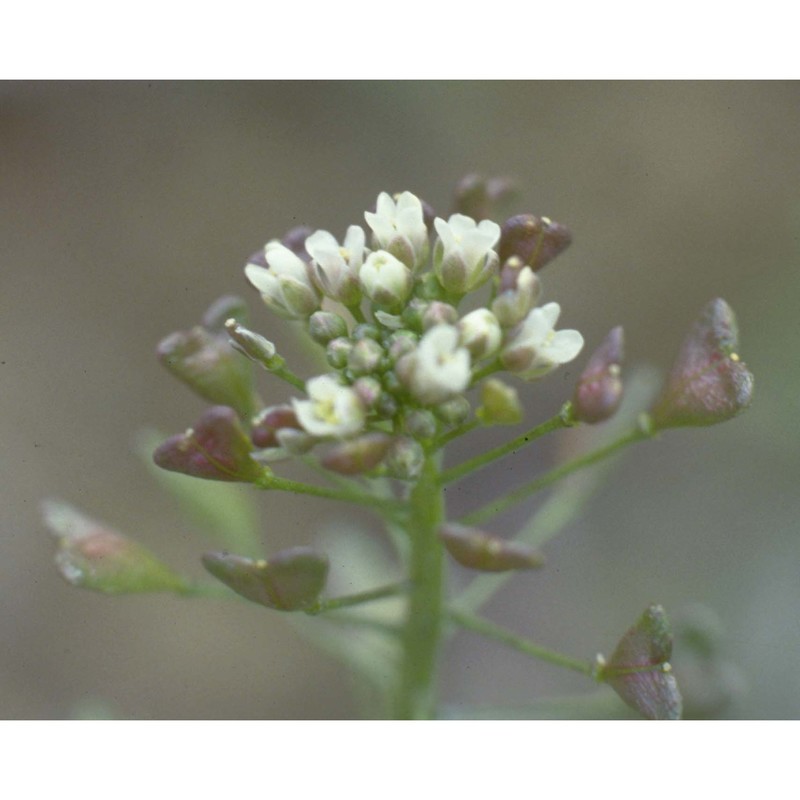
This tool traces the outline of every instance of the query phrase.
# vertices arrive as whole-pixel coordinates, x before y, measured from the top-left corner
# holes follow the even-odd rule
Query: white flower
[[[559,365],[573,360],[580,352],[584,343],[582,335],[577,330],[566,330],[556,331],[554,328],[560,314],[560,306],[556,303],[549,303],[541,307],[533,309],[519,326],[501,353],[501,360],[505,367],[525,379],[537,378],[549,372]]]
[[[280,316],[291,319],[305,319],[320,307],[320,295],[310,279],[308,265],[293,252],[277,241],[267,243],[264,249],[264,257],[267,267],[251,262],[246,265],[245,274],[250,283],[260,292],[265,303]]]
[[[380,250],[370,254],[359,271],[359,279],[364,292],[377,304],[396,311],[403,305],[410,295],[413,284],[413,279],[411,271],[404,263],[388,252]]]
[[[410,392],[422,403],[428,405],[441,403],[465,391],[470,383],[471,376],[469,351],[459,345],[459,333],[453,325],[436,325],[427,331],[420,341],[416,349],[404,357],[397,365],[399,376],[407,385]]]
[[[306,239],[305,247],[312,259],[312,269],[323,294],[347,306],[352,306],[360,302],[360,291],[358,283],[358,274],[363,262],[365,246],[365,233],[361,227],[353,225],[348,228],[343,245],[340,246],[334,236],[326,231],[318,230]]]
[[[306,384],[307,400],[292,400],[295,413],[300,424],[305,431],[314,436],[325,436],[346,437],[359,432],[365,425],[365,411],[355,391],[349,387],[339,384],[335,378],[327,374],[310,379]]]
[[[469,350],[475,362],[493,355],[499,350],[502,339],[502,333],[500,325],[493,313],[486,308],[479,308],[464,316],[457,324],[460,340],[460,344]]]
[[[434,254],[434,270],[442,286],[448,291],[462,295],[482,285],[496,271],[499,264],[499,257],[492,249],[499,239],[501,230],[498,224],[489,220],[483,220],[478,224],[470,217],[460,214],[453,214],[446,223],[442,218],[435,218],[434,225],[439,237],[436,243]]]
[[[421,201],[410,192],[406,191],[399,195],[396,200],[384,192],[377,197],[376,212],[365,212],[365,220],[373,232],[373,239],[378,247],[391,253],[398,258],[412,270],[422,265],[427,258],[429,248],[428,233],[424,220],[424,214]]]

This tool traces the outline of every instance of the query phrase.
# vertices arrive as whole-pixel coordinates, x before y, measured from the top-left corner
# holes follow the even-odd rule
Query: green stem
[[[551,432],[574,425],[570,413],[570,407],[568,403],[559,414],[501,446],[496,447],[444,472],[440,479],[443,485],[449,484],[494,461],[522,447]]]
[[[398,595],[405,592],[408,587],[407,583],[401,582],[379,587],[361,592],[334,598],[320,600],[313,606],[305,610],[307,614],[313,615],[357,605]]]
[[[444,517],[443,491],[439,481],[437,457],[427,456],[422,472],[409,497],[407,531],[410,542],[409,566],[410,592],[406,618],[402,635],[403,654],[394,716],[400,719],[432,719],[435,711],[435,684],[439,649],[442,636],[443,598],[443,548],[436,532]]]
[[[385,510],[395,507],[401,507],[399,503],[383,497],[372,496],[357,492],[351,492],[307,484],[280,477],[270,473],[264,475],[262,479],[254,483],[257,487],[266,490],[282,490],[297,494],[303,494],[366,506],[375,507]]]
[[[473,419],[444,434],[430,444],[429,452],[435,452],[439,450],[447,444],[457,438],[470,432],[481,425],[480,419]]]
[[[498,361],[494,361],[475,371],[472,375],[470,383],[471,388],[486,377],[502,369],[502,364]]]
[[[594,676],[594,665],[590,663],[545,648],[489,621],[454,609],[449,609],[447,613],[450,619],[464,628],[500,642],[514,649],[560,667],[572,670],[590,677]]]
[[[284,365],[282,357],[280,358],[280,362],[275,366],[270,367],[265,365],[269,372],[284,381],[303,392],[305,392],[305,382],[288,368]]]
[[[480,525],[538,491],[550,486],[568,475],[606,459],[629,444],[650,438],[654,435],[648,427],[640,426],[608,445],[562,465],[544,474],[525,485],[514,490],[498,500],[494,500],[464,517],[461,522],[467,525]]]

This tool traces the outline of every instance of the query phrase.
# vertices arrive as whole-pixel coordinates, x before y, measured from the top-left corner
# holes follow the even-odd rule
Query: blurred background
[[[39,519],[42,497],[58,497],[140,540],[177,568],[200,578],[199,554],[211,546],[152,477],[133,447],[138,431],[149,426],[170,434],[191,425],[205,405],[163,371],[153,352],[163,335],[197,324],[210,302],[224,293],[241,292],[251,305],[253,326],[293,353],[292,331],[268,314],[244,280],[242,266],[250,252],[301,222],[342,235],[381,192],[409,189],[448,214],[453,186],[466,172],[511,176],[522,191],[509,211],[548,215],[572,228],[575,243],[543,273],[546,298],[562,303],[562,326],[580,328],[588,342],[586,354],[529,392],[527,424],[551,416],[569,394],[586,356],[614,324],[625,326],[628,364],[666,371],[690,323],[709,299],[722,295],[737,311],[742,337],[740,353],[757,377],[754,407],[742,417],[715,428],[675,431],[626,452],[568,530],[546,548],[548,568],[513,580],[485,609],[492,619],[557,650],[588,658],[606,652],[651,601],[662,603],[675,620],[699,617],[717,630],[716,676],[676,651],[675,662],[692,714],[742,718],[800,717],[800,536],[800,459],[798,335],[800,194],[800,87],[797,83],[511,82],[63,83],[0,84],[0,247],[0,421],[3,447],[0,510],[0,716],[7,718],[349,718],[358,714],[346,672],[334,658],[317,652],[282,616],[251,605],[165,596],[106,597],[68,587],[53,568],[54,543]],[[595,691],[585,680],[463,633],[447,645],[443,697],[454,714],[466,703],[503,708]],[[320,502],[265,494],[256,498],[267,550],[309,542],[342,511]],[[561,442],[548,442],[450,493],[454,516],[556,458]],[[530,714],[625,714],[602,698],[576,710],[542,704]],[[535,500],[500,521],[497,532],[511,535],[540,501]],[[497,440],[498,430],[476,433],[457,448],[462,455]],[[288,396],[282,385],[264,380],[265,394],[278,403]],[[365,537],[380,538],[370,517],[357,518]]]

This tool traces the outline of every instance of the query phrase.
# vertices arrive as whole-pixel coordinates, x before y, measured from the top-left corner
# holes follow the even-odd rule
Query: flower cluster
[[[322,440],[343,441],[363,451],[365,442],[379,442],[384,467],[395,477],[413,477],[416,451],[428,440],[467,420],[472,412],[464,393],[488,379],[498,385],[496,373],[507,371],[525,380],[537,379],[576,357],[584,344],[580,332],[556,329],[561,307],[553,302],[537,306],[542,287],[536,271],[543,265],[544,250],[554,255],[569,242],[564,227],[529,215],[511,218],[504,226],[455,212],[447,219],[435,216],[419,198],[407,191],[394,197],[381,192],[374,211],[363,214],[370,236],[358,225],[349,226],[341,244],[328,230],[296,229],[280,241],[272,240],[250,258],[244,270],[249,283],[259,291],[266,305],[279,316],[302,322],[313,340],[325,347],[330,372],[307,380],[304,398],[293,398],[290,405],[268,407],[255,418],[252,437],[257,446],[267,445],[263,458],[308,451]],[[483,408],[479,416],[484,425],[495,422]],[[488,285],[488,292],[476,302],[476,293]],[[324,461],[335,470],[336,458]],[[472,310],[458,310],[467,301]]]

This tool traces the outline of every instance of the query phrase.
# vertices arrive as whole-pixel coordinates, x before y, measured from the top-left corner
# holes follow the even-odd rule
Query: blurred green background
[[[344,670],[298,637],[281,616],[255,606],[167,597],[108,598],[72,589],[55,573],[52,541],[39,521],[40,498],[57,496],[143,541],[180,569],[199,577],[198,554],[210,546],[160,490],[131,448],[137,432],[148,425],[172,433],[192,424],[204,404],[165,374],[153,354],[164,334],[196,324],[208,304],[221,294],[241,291],[250,303],[255,327],[291,353],[292,335],[263,309],[241,274],[245,258],[266,240],[301,222],[342,234],[383,191],[411,190],[447,214],[453,185],[466,172],[513,176],[522,192],[512,211],[542,213],[571,226],[574,245],[543,273],[546,297],[562,303],[562,326],[580,328],[592,348],[614,324],[626,327],[628,362],[666,370],[690,322],[709,298],[723,296],[739,314],[742,357],[756,375],[755,405],[744,417],[714,428],[673,432],[626,453],[576,525],[547,547],[548,569],[514,581],[486,610],[492,618],[551,647],[588,658],[609,649],[649,602],[661,602],[674,617],[698,602],[715,610],[724,628],[723,657],[736,665],[734,700],[720,713],[737,718],[800,717],[800,536],[798,396],[800,177],[800,86],[795,83],[590,82],[80,83],[0,84],[1,262],[0,416],[3,442],[0,556],[0,715],[7,718],[343,718],[357,714]],[[593,691],[586,681],[465,634],[447,646],[445,701],[516,706],[539,698]],[[312,500],[259,496],[267,549],[307,542],[340,511]],[[466,484],[451,496],[452,510],[466,509],[555,456],[550,442]],[[550,416],[570,391],[584,357],[528,391],[528,423]],[[511,532],[535,505],[506,516],[497,532]],[[458,452],[486,446],[498,431],[475,434]],[[287,396],[282,384],[263,383],[276,403]]]

